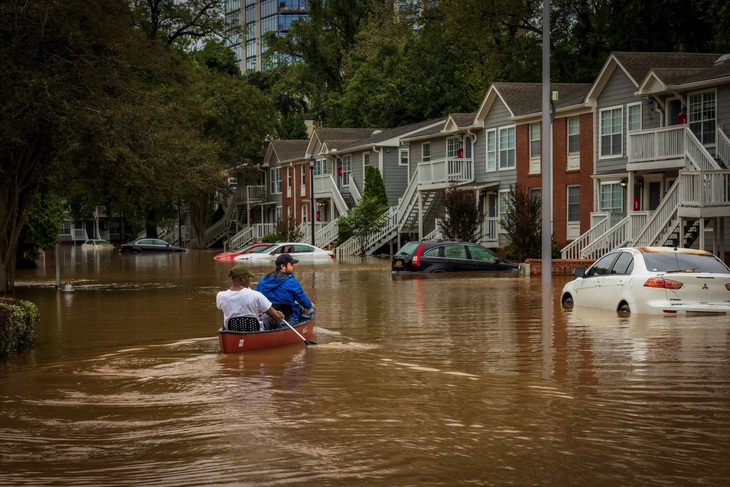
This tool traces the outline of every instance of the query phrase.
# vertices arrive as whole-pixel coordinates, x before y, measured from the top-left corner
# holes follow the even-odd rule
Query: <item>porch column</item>
[[[422,191],[418,191],[418,226],[419,240],[422,240],[423,236],[423,230],[422,199]]]

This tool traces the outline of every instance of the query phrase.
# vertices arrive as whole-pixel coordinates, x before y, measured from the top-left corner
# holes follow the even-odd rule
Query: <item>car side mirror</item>
[[[581,278],[585,276],[585,268],[583,267],[579,267],[574,269],[573,274],[577,277]]]

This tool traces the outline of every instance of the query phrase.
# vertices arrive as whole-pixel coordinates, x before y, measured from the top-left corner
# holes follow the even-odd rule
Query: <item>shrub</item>
[[[15,351],[32,347],[35,342],[35,323],[38,321],[39,313],[37,306],[30,302],[0,297],[0,357],[6,357]]]

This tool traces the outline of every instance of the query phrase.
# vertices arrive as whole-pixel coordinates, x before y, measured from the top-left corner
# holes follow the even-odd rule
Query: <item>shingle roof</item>
[[[457,127],[466,127],[471,125],[474,123],[474,119],[476,115],[476,112],[469,113],[457,113],[449,114],[449,119],[453,120]]]
[[[272,140],[270,143],[275,154],[279,162],[291,161],[304,158],[309,140]]]
[[[366,138],[370,136],[379,129],[371,128],[316,128],[314,133],[322,144],[326,144],[330,150],[337,149],[342,146],[349,143]]]
[[[443,120],[443,118],[439,119],[433,119],[385,130],[375,133],[370,137],[361,139],[339,148],[338,150],[344,150],[358,147],[375,145],[379,143],[417,130],[422,127],[425,127]],[[443,124],[437,124],[439,129],[439,131]]]
[[[668,52],[613,52],[612,54],[621,65],[626,70],[636,83],[640,83],[651,69],[672,68],[681,68],[685,69],[702,68],[711,68],[720,55],[715,53],[690,53]]]
[[[495,83],[494,86],[510,109],[515,116],[519,116],[538,113],[542,111],[542,83]],[[556,84],[551,84],[551,91],[558,91],[558,101],[556,104],[556,109],[582,104],[591,87],[591,84],[574,83],[558,83]]]

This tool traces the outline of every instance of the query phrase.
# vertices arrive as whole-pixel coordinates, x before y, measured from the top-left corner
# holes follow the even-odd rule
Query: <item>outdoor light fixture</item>
[[[315,244],[315,213],[314,190],[314,178],[313,178],[316,161],[315,157],[312,154],[309,158],[310,176],[310,190],[311,212],[310,217],[312,229],[312,234],[311,238],[313,247]]]
[[[628,181],[627,183],[627,178],[626,180],[625,178],[621,180],[619,184],[623,188],[627,187]]]
[[[637,188],[642,188],[644,184],[644,180],[642,176],[638,176],[635,180],[635,184]]]

